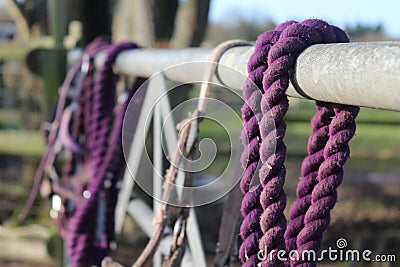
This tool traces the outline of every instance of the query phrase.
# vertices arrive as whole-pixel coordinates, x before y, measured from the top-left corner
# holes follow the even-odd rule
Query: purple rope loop
[[[323,234],[329,224],[330,212],[337,200],[337,189],[343,178],[343,166],[349,156],[349,148],[348,143],[355,133],[355,119],[359,111],[358,107],[317,102],[317,113],[312,120],[312,131],[307,148],[308,154],[302,165],[302,177],[297,189],[297,199],[290,210],[290,221],[286,230],[286,220],[283,212],[286,205],[286,195],[283,189],[286,173],[284,163],[286,156],[286,147],[284,141],[286,126],[284,117],[288,109],[288,100],[285,94],[292,74],[297,56],[309,46],[318,43],[348,42],[349,40],[345,32],[320,20],[311,19],[298,23],[291,21],[280,25],[273,31],[266,32],[257,39],[254,52],[249,61],[249,78],[244,87],[244,95],[246,102],[242,109],[245,126],[242,136],[244,147],[242,162],[244,173],[241,183],[242,190],[245,195],[242,204],[242,211],[244,218],[241,229],[243,241],[241,251],[248,252],[239,254],[244,266],[252,266],[259,261],[252,258],[257,252],[253,249],[257,244],[260,250],[266,252],[265,259],[261,262],[261,266],[279,266],[288,265],[315,266],[315,262],[307,262],[303,260],[282,262],[277,257],[277,253],[269,254],[274,250],[298,251],[313,250],[317,252],[320,248]],[[259,172],[260,184],[261,189],[249,192],[249,187],[255,174],[259,159],[262,163]],[[270,156],[271,144],[276,144],[275,153]],[[254,83],[259,89],[249,86],[250,82]],[[255,221],[259,222],[259,227],[254,226]]]
[[[68,74],[61,91],[54,123],[61,126],[52,130],[48,146],[37,171],[35,186],[22,217],[26,216],[27,212],[40,185],[40,181],[43,171],[48,168],[53,170],[54,176],[52,182],[53,193],[61,197],[63,206],[55,220],[59,228],[59,232],[68,243],[71,266],[88,266],[95,265],[99,266],[102,259],[108,253],[110,244],[114,239],[114,212],[118,191],[117,184],[124,170],[122,148],[122,123],[129,102],[136,91],[144,82],[144,78],[137,78],[131,89],[126,91],[127,96],[122,104],[116,104],[116,81],[118,76],[113,73],[112,66],[118,54],[123,50],[138,48],[134,43],[123,43],[111,46],[108,39],[100,37],[90,44],[87,48],[83,59],[75,65]],[[71,153],[65,162],[60,180],[52,165],[57,156],[54,147],[57,140]],[[72,106],[64,109],[68,90],[78,72],[81,67],[81,88],[76,89],[73,104],[76,108],[72,113]],[[99,74],[95,75],[94,59],[97,54],[107,48],[107,54],[105,62]]]
[[[116,102],[116,81],[118,76],[113,73],[113,64],[118,54],[123,50],[139,48],[136,44],[126,42],[115,45],[108,46],[106,59],[96,79],[89,102],[84,104],[92,103],[90,113],[83,112],[89,123],[84,123],[83,127],[90,127],[82,132],[87,133],[86,146],[90,152],[87,159],[89,163],[90,175],[85,190],[90,192],[90,197],[86,198],[77,206],[69,225],[70,234],[68,238],[68,244],[72,266],[81,266],[100,265],[101,260],[108,254],[110,242],[114,239],[114,212],[117,196],[117,181],[123,168],[123,160],[121,135],[123,119],[127,106],[135,90],[141,83],[135,83],[135,89],[130,91],[126,101],[117,111],[115,110]],[[105,209],[103,227],[105,231],[99,240],[95,227],[102,202]]]
[[[242,114],[245,124],[241,138],[245,147],[241,159],[244,172],[241,182],[241,188],[245,196],[242,202],[242,215],[245,217],[241,227],[241,236],[243,240],[240,250],[240,258],[244,266],[255,266],[259,261],[257,254],[259,250],[259,239],[263,236],[263,232],[260,226],[252,227],[255,225],[248,222],[255,221],[259,224],[263,209],[259,200],[262,189],[261,185],[255,191],[249,192],[249,188],[252,182],[258,168],[260,156],[259,154],[261,141],[260,126],[260,122],[262,115],[260,104],[261,99],[264,92],[263,81],[263,74],[268,68],[268,64],[266,64],[266,59],[272,46],[279,40],[282,28],[294,22],[287,22],[275,30],[267,32],[259,37],[255,44],[256,53],[251,56],[248,65],[248,70],[249,76],[245,83],[243,91],[245,102],[242,108]]]

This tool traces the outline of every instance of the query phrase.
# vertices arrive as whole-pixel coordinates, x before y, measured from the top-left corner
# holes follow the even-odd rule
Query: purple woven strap
[[[309,46],[318,43],[348,42],[348,37],[343,31],[320,20],[312,19],[298,23],[290,21],[280,25],[273,31],[266,32],[257,39],[255,50],[249,62],[249,79],[260,89],[255,89],[246,83],[244,87],[244,95],[246,102],[242,109],[245,126],[245,132],[242,137],[245,148],[242,159],[242,163],[245,170],[241,185],[245,195],[242,205],[243,214],[245,218],[242,224],[241,233],[243,240],[240,257],[244,266],[254,266],[255,246],[267,253],[261,266],[282,266],[286,263],[279,260],[276,253],[270,255],[270,252],[279,250],[312,249],[316,251],[320,248],[323,232],[329,224],[329,214],[336,201],[336,189],[343,177],[343,166],[349,155],[348,143],[355,132],[355,118],[359,109],[354,107],[317,102],[317,112],[312,121],[312,134],[309,140],[308,154],[302,165],[302,178],[297,190],[298,197],[291,210],[291,218],[286,231],[286,220],[283,212],[286,205],[286,196],[283,188],[286,172],[284,164],[286,156],[286,147],[284,143],[286,128],[284,117],[288,109],[288,100],[285,93],[295,66],[296,57]],[[259,176],[262,189],[248,192],[248,188],[256,172],[259,159],[261,163]],[[315,262],[290,262],[294,266],[301,264],[305,266],[314,266]],[[275,153],[269,154],[274,145],[276,145]],[[259,222],[260,227],[254,227],[254,221]],[[253,237],[260,235],[260,228],[262,233],[259,239]],[[254,207],[251,211],[243,207]],[[259,191],[259,197],[253,196]],[[248,203],[258,201],[259,203]]]

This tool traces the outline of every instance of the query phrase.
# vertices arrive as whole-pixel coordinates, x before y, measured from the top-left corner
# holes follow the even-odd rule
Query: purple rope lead
[[[115,204],[116,188],[116,176],[122,169],[123,159],[121,143],[121,134],[123,118],[128,104],[124,104],[120,109],[115,119],[113,115],[116,102],[116,82],[117,76],[113,72],[112,66],[118,54],[124,50],[138,48],[137,44],[129,43],[121,43],[116,45],[112,45],[108,48],[105,62],[98,76],[93,90],[92,109],[89,117],[90,121],[89,130],[90,137],[87,141],[87,146],[90,151],[90,164],[91,174],[86,190],[90,193],[90,197],[86,198],[82,202],[76,209],[69,226],[71,233],[69,237],[69,246],[71,257],[71,262],[73,266],[82,266],[99,265],[102,259],[107,255],[110,243],[114,238],[114,231],[113,210]],[[105,204],[107,211],[104,215],[106,234],[99,240],[97,240],[95,229],[96,221],[99,205],[102,200]],[[128,98],[127,102],[133,94],[131,93]]]
[[[304,219],[304,226],[297,238],[297,246],[300,253],[305,250],[312,250],[317,252],[321,247],[323,233],[327,228],[330,222],[330,211],[337,202],[337,188],[342,183],[343,177],[343,166],[348,159],[350,154],[349,142],[354,135],[356,128],[355,119],[359,111],[358,107],[333,104],[333,109],[335,114],[329,126],[329,138],[323,152],[324,159],[318,171],[317,179],[317,183],[312,191],[311,198],[311,204],[306,213]],[[299,262],[295,262],[292,266],[316,266],[316,262],[305,262],[303,258]]]
[[[285,93],[295,66],[296,57],[309,46],[318,43],[348,42],[348,37],[343,31],[320,20],[310,19],[301,23],[289,22],[280,25],[273,31],[266,32],[257,39],[255,50],[249,62],[249,80],[253,81],[261,90],[250,89],[246,82],[244,89],[244,96],[247,102],[242,109],[246,133],[241,135],[245,146],[243,155],[250,154],[247,161],[246,156],[242,157],[242,163],[245,170],[241,185],[245,195],[242,205],[243,214],[245,218],[242,224],[241,233],[243,240],[240,257],[244,266],[254,266],[258,261],[254,257],[254,248],[258,242],[259,249],[266,252],[265,259],[260,266],[277,266],[290,265],[315,266],[315,262],[296,261],[284,263],[277,258],[277,253],[269,254],[273,250],[297,250],[312,249],[316,251],[320,249],[323,233],[329,224],[330,212],[336,201],[337,195],[336,190],[343,178],[343,166],[349,155],[348,143],[355,132],[355,121],[359,108],[341,105],[317,102],[317,112],[312,121],[312,134],[309,140],[308,155],[302,165],[302,178],[297,190],[298,197],[291,210],[291,220],[286,230],[286,220],[283,213],[286,203],[286,196],[283,188],[286,172],[284,164],[286,156],[286,147],[283,140],[286,132],[286,125],[284,118],[288,108],[288,100]],[[248,188],[256,171],[255,163],[260,159],[262,163],[259,174],[262,189],[249,192]],[[272,156],[268,153],[271,149],[271,144],[276,144],[276,151]],[[262,208],[261,219],[258,213],[259,203],[250,203],[258,200]],[[259,221],[260,228],[254,227],[254,221]],[[261,227],[262,235],[257,241],[258,234]],[[261,110],[261,119],[258,113],[251,110]],[[262,62],[263,65],[256,65],[252,62]],[[260,85],[260,75],[262,75],[262,89]],[[254,228],[254,233],[249,230],[250,226]],[[261,97],[255,92],[263,92]],[[253,207],[253,211],[249,211],[248,207]],[[258,198],[254,195],[260,192]]]
[[[87,47],[83,59],[73,67],[63,85],[52,130],[47,148],[36,175],[36,191],[40,184],[40,179],[48,168],[53,170],[52,191],[61,197],[63,206],[55,219],[62,237],[67,240],[72,267],[100,265],[102,259],[108,254],[111,243],[114,239],[114,213],[118,191],[117,184],[122,175],[124,169],[122,147],[122,124],[127,107],[133,95],[143,82],[143,78],[137,78],[131,90],[127,90],[125,101],[121,104],[117,104],[117,96],[116,83],[118,76],[113,73],[112,66],[118,54],[125,49],[134,49],[139,47],[135,44],[126,42],[110,46],[109,40],[104,38],[98,38]],[[58,179],[55,168],[52,166],[58,155],[54,149],[56,141],[60,141],[64,149],[70,152],[65,162],[60,180]],[[80,88],[76,89],[74,99],[70,107],[64,109],[68,89],[81,67]],[[94,66],[94,59],[97,54],[106,49],[107,54],[106,61],[97,76]]]
[[[299,183],[297,189],[297,199],[291,207],[290,216],[290,221],[285,235],[287,251],[292,251],[297,249],[297,236],[304,226],[304,217],[311,203],[311,194],[313,189],[317,182],[317,176],[320,166],[324,160],[323,151],[329,138],[329,125],[334,114],[332,104],[326,103],[316,102],[317,112],[312,121],[312,133],[309,139],[307,150],[308,154],[302,164],[302,178]],[[319,43],[346,42],[350,42],[347,36],[343,31],[331,26],[324,22],[316,20],[309,20],[302,23],[302,24],[311,28],[320,34],[322,39]],[[293,38],[302,39],[297,36]]]
[[[312,133],[309,139],[307,148],[308,154],[302,164],[302,176],[298,184],[296,192],[297,198],[291,207],[290,212],[290,221],[286,233],[285,232],[286,246],[288,251],[295,250],[297,249],[297,236],[298,234],[304,226],[304,217],[307,210],[311,203],[311,194],[314,187],[317,183],[317,176],[320,165],[324,161],[323,150],[329,138],[329,125],[334,114],[330,104],[317,102],[317,112],[312,120]]]
[[[254,266],[257,262],[258,240],[262,234],[261,230],[257,222],[255,225],[253,222],[258,220],[261,215],[261,207],[257,201],[260,188],[253,190],[249,190],[258,165],[258,160],[259,142],[260,138],[258,122],[261,112],[257,105],[261,96],[261,92],[258,88],[260,87],[262,80],[262,74],[266,68],[261,60],[253,55],[250,59],[248,66],[249,77],[246,81],[244,89],[244,96],[246,100],[242,108],[243,119],[245,123],[241,138],[245,147],[241,159],[244,172],[241,182],[241,188],[245,196],[242,202],[242,214],[244,218],[241,228],[241,235],[243,242],[240,248],[239,256],[245,266]],[[262,51],[267,56],[269,46]],[[256,43],[256,46],[261,46],[261,44]]]
[[[241,187],[242,191],[245,196],[242,202],[242,214],[244,218],[241,228],[241,235],[243,242],[240,248],[239,256],[244,266],[254,266],[258,263],[257,254],[259,247],[258,242],[263,233],[259,225],[256,228],[252,222],[256,219],[257,225],[262,213],[262,209],[261,205],[258,201],[261,187],[251,190],[249,190],[259,164],[259,152],[261,140],[259,124],[261,117],[260,101],[263,93],[264,93],[262,84],[263,74],[267,69],[265,58],[267,58],[269,51],[273,44],[279,39],[280,33],[280,27],[275,30],[265,33],[265,38],[260,38],[256,41],[255,48],[258,51],[251,56],[248,65],[248,70],[249,76],[245,83],[243,91],[245,102],[242,108],[242,114],[245,124],[241,138],[245,147],[241,159],[244,172],[241,182]],[[288,22],[282,26],[292,23]]]

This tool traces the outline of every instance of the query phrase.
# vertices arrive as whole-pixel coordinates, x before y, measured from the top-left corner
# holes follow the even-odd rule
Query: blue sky
[[[340,27],[347,25],[354,25],[358,22],[369,25],[374,25],[381,23],[388,34],[393,37],[400,37],[400,1],[396,0],[382,0],[378,1],[374,0],[332,0],[328,1],[320,0],[255,0],[211,0],[210,21],[227,22],[234,20],[237,14],[250,19],[260,21],[265,18],[271,18],[276,24],[291,19],[298,20],[302,20],[313,17],[323,19]]]

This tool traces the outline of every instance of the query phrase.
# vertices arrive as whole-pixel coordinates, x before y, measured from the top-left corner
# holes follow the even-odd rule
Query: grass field
[[[357,119],[357,127],[356,136],[350,141],[351,151],[351,159],[349,162],[349,166],[359,169],[377,171],[392,169],[395,170],[400,170],[400,138],[400,114],[396,112],[364,108],[362,108]],[[310,106],[310,100],[303,109],[291,108],[287,115],[287,134],[285,139],[288,149],[288,157],[301,158],[306,154],[306,149],[309,136],[311,132],[310,120],[315,112]],[[214,140],[218,148],[220,153],[228,153],[230,150],[229,140],[225,130],[221,125],[230,125],[231,133],[231,138],[239,138],[242,125],[236,125],[232,126],[228,117],[222,119],[220,124],[210,120],[205,120],[200,127],[200,137],[208,137]]]

